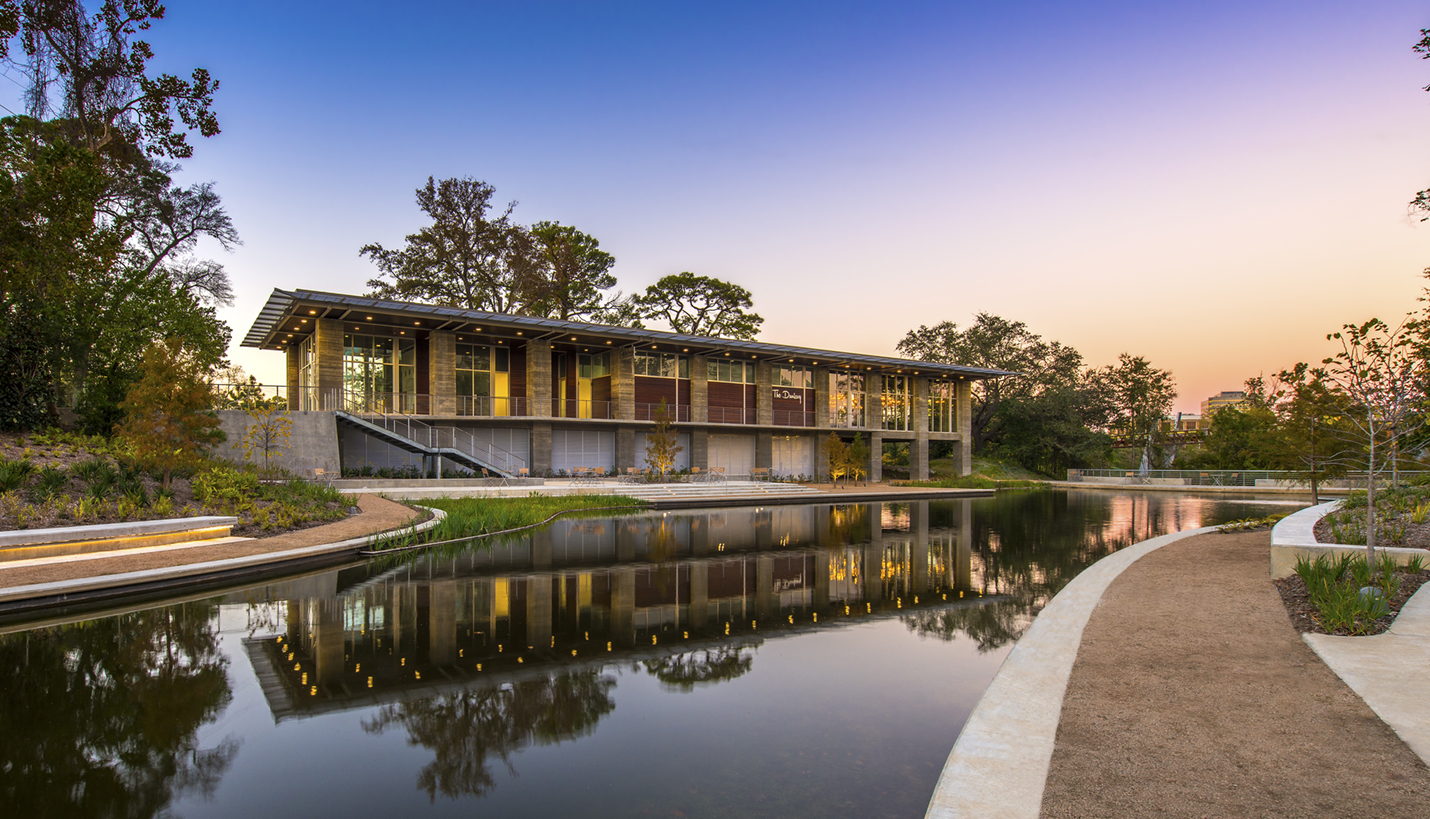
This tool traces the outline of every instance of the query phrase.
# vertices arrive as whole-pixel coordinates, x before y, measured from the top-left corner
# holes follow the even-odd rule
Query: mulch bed
[[[1345,636],[1350,633],[1343,630],[1334,632],[1325,630],[1314,617],[1315,610],[1308,599],[1306,585],[1299,575],[1293,575],[1274,581],[1295,630],[1299,633],[1333,634]],[[1374,622],[1373,629],[1367,634],[1380,634],[1390,628],[1405,602],[1425,583],[1430,580],[1430,568],[1415,574],[1402,571],[1399,591],[1389,602],[1390,613]]]
[[[1405,530],[1404,538],[1398,541],[1387,542],[1377,539],[1377,545],[1384,546],[1415,548],[1430,548],[1430,520],[1422,524],[1416,524],[1408,518],[1404,518]],[[1318,543],[1335,543],[1328,517],[1322,517],[1316,524],[1314,528],[1314,536]],[[1362,522],[1364,517],[1362,509]]]

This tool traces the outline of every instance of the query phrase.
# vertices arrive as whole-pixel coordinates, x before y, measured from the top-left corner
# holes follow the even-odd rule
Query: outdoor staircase
[[[526,466],[525,461],[509,451],[478,439],[471,433],[458,427],[427,424],[405,415],[387,414],[360,414],[344,411],[336,411],[337,420],[350,426],[373,438],[427,458],[450,460],[475,471],[502,477],[516,477],[519,469]]]

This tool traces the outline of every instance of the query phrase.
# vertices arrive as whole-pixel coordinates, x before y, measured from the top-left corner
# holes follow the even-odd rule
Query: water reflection
[[[130,614],[98,621],[0,636],[0,672],[6,681],[0,701],[0,798],[10,816],[150,817],[164,812],[174,800],[185,793],[210,796],[238,752],[239,742],[229,737],[210,748],[200,748],[195,733],[225,707],[231,698],[226,659],[218,650],[214,624],[215,604],[199,603]]]

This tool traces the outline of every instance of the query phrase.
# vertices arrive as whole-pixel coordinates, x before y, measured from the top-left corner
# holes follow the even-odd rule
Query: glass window
[[[830,425],[834,427],[861,428],[865,426],[865,384],[863,374],[847,372],[829,372]]]
[[[930,382],[928,422],[930,432],[957,432],[957,385],[953,382],[936,382]]]
[[[722,359],[709,359],[707,363],[707,380],[729,383],[754,383],[754,364],[738,360]]]
[[[637,351],[634,357],[634,375],[674,378],[689,378],[689,357],[679,355]]]
[[[912,393],[910,377],[901,375],[883,375],[882,380],[882,393],[881,397],[882,415],[882,428],[890,430],[909,430],[911,426]]]
[[[353,334],[344,334],[343,375],[344,404],[355,411],[370,412],[412,412],[415,406],[416,378],[415,340],[387,338]]]
[[[456,375],[457,411],[459,415],[502,416],[512,414],[509,397],[510,351],[502,346],[492,347],[485,345],[457,344],[456,349]]]
[[[808,368],[797,366],[776,366],[773,372],[773,385],[802,389],[808,389],[812,384],[812,373]]]

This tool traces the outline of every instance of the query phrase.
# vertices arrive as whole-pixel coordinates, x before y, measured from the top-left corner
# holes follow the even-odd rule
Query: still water
[[[8,627],[0,641],[0,813],[9,816],[389,816],[920,817],[960,728],[1011,646],[1050,597],[1092,561],[1149,536],[1292,508],[1284,502],[1136,492],[1028,491],[975,500],[730,509],[567,520],[529,537],[435,555],[362,563],[220,595],[44,628]]]

